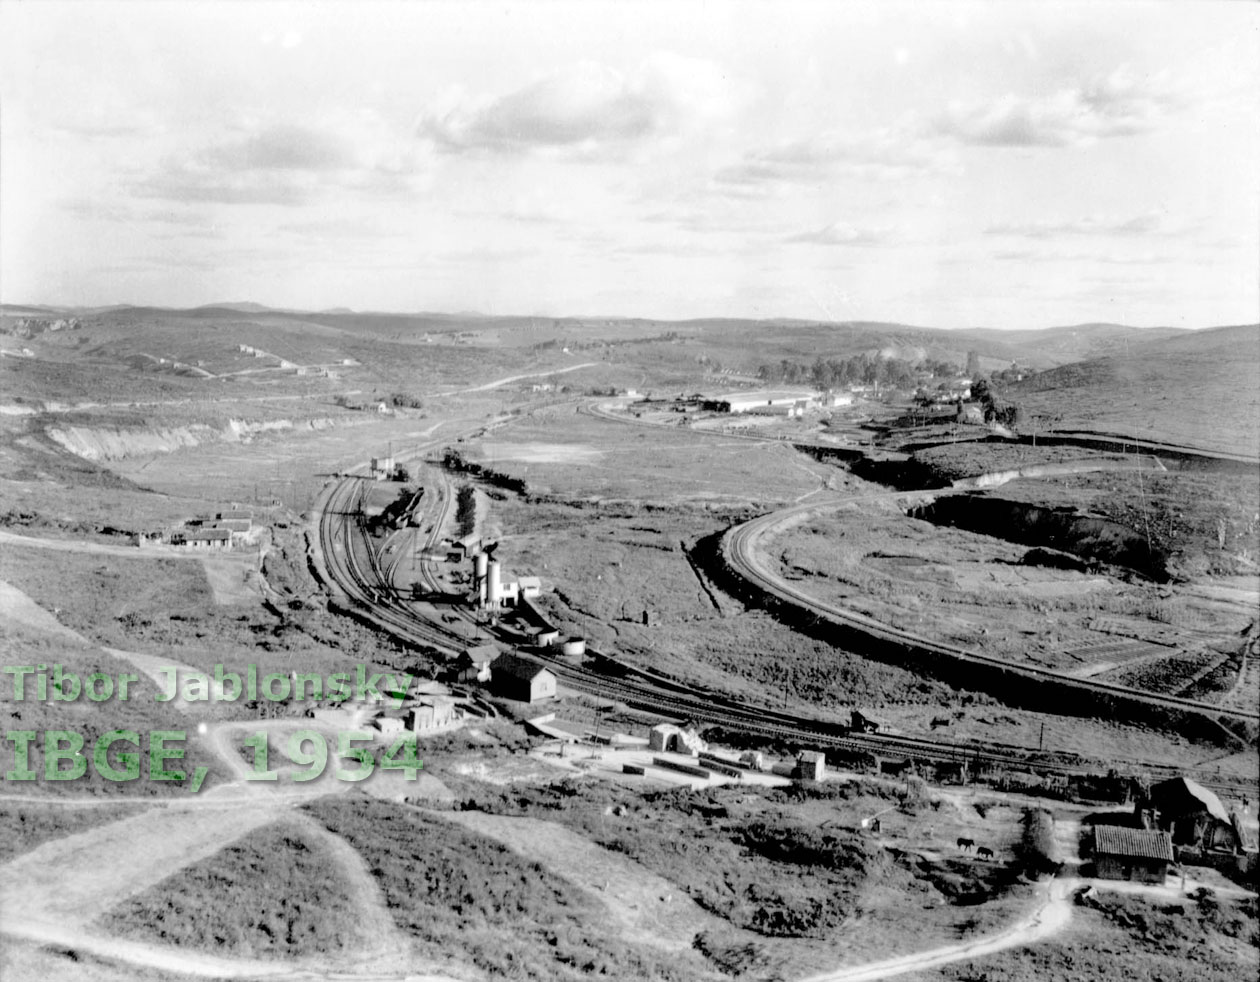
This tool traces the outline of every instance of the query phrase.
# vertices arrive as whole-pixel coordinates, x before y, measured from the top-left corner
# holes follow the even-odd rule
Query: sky
[[[60,305],[148,304],[181,307],[244,299],[279,307],[576,316],[803,318],[1025,329],[1093,321],[1198,327],[1260,320],[1260,4],[1203,2],[602,2],[79,2],[0,0],[0,301]]]

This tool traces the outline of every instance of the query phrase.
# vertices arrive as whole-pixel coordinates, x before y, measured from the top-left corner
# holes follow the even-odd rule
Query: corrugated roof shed
[[[1171,861],[1174,859],[1170,835],[1163,831],[1136,829],[1113,826],[1096,826],[1094,830],[1096,855],[1110,855]]]

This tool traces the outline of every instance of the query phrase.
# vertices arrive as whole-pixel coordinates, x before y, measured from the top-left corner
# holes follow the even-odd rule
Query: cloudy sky
[[[1256,321],[1260,311],[1260,5],[1252,3],[529,3],[0,3],[0,299],[12,303],[193,305],[233,299],[296,307],[693,317],[703,315],[893,320],[935,326],[1035,327],[1099,320],[1192,327]]]

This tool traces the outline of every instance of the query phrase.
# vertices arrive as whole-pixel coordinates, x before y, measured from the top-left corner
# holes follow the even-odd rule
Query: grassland
[[[869,782],[768,791],[729,787],[697,792],[679,790],[639,793],[598,781],[574,779],[544,787],[517,784],[505,790],[465,779],[456,794],[494,814],[523,816],[557,823],[673,882],[700,906],[721,918],[738,934],[697,939],[697,946],[718,963],[760,977],[769,965],[771,977],[789,977],[826,966],[860,963],[889,948],[927,947],[983,931],[1009,917],[1027,901],[1028,887],[1016,884],[1011,859],[1018,834],[1016,812],[1000,802],[963,803],[929,798],[919,788]],[[994,847],[998,861],[984,864],[957,855],[956,836],[969,835]],[[859,821],[880,812],[884,826],[878,837],[860,830]]]
[[[458,951],[472,966],[494,976],[569,979],[603,975],[624,979],[681,980],[710,978],[714,976],[696,955],[666,955],[648,947],[623,943],[607,930],[607,912],[595,897],[578,890],[545,868],[497,842],[408,807],[344,796],[324,799],[307,806],[308,812],[356,848],[377,882],[398,928],[419,943],[420,953]]]
[[[622,425],[574,413],[573,407],[554,407],[514,422],[496,431],[492,439],[466,446],[468,455],[497,470],[525,479],[532,494],[605,501],[709,505],[725,509],[746,504],[771,508],[820,489],[831,471],[784,446],[693,434],[681,428],[661,429]]]
[[[1068,931],[1035,946],[996,953],[974,962],[958,962],[938,970],[901,976],[916,982],[947,980],[959,982],[1030,982],[1047,979],[1120,977],[1137,980],[1193,980],[1197,982],[1231,982],[1255,976],[1260,966],[1260,937],[1257,933],[1256,901],[1239,902],[1212,898],[1197,901],[1189,899],[1170,904],[1102,893],[1088,905],[1075,907]]]
[[[744,515],[610,506],[597,510],[553,503],[535,503],[510,495],[491,501],[487,522],[499,533],[499,556],[512,575],[539,575],[546,589],[539,602],[558,626],[632,662],[758,703],[790,704],[806,712],[895,699],[938,701],[950,695],[947,689],[902,670],[874,663],[810,638],[786,631],[761,611],[751,610],[698,574],[693,562],[703,567],[698,539],[718,533],[727,522]]]
[[[1101,432],[1256,457],[1260,450],[1260,325],[1201,330],[1136,346],[1130,355],[1121,354],[1065,365],[1011,386],[1006,394],[1019,405],[1026,418],[1035,414],[1057,419],[1055,429]]]
[[[855,505],[789,529],[774,542],[774,555],[785,577],[798,581],[808,592],[901,627],[1009,659],[1079,675],[1097,675],[1118,667],[1116,660],[1151,655],[1149,644],[1175,646],[1183,656],[1198,652],[1203,663],[1219,654],[1213,644],[1229,645],[1249,620],[1246,611],[1212,604],[1147,583],[1024,563],[1026,548],[989,536],[930,525],[904,516],[894,508]],[[1117,636],[1148,643],[1125,652],[1093,650],[1118,641]]]
[[[202,861],[177,872],[156,885],[122,902],[99,921],[99,927],[113,935],[139,940],[159,939],[165,944],[244,957],[306,961],[345,952],[369,929],[348,895],[338,866],[328,849],[285,822],[258,829]]]
[[[1254,574],[1260,550],[1260,483],[1253,476],[1205,471],[1156,473],[1131,471],[1057,476],[1030,481],[1017,481],[1003,487],[1000,493],[1004,498],[1072,507],[1115,521],[1149,541],[1152,551],[1167,557],[1168,569],[1181,579]]]
[[[185,718],[168,706],[155,701],[159,688],[145,676],[130,684],[128,699],[96,703],[81,697],[74,702],[43,702],[34,700],[28,687],[25,700],[15,700],[6,676],[6,689],[0,693],[0,711],[4,711],[7,731],[33,730],[42,737],[29,745],[28,767],[37,775],[31,782],[6,781],[6,793],[159,797],[188,793],[184,781],[150,781],[147,762],[150,731],[166,731],[182,734],[185,739],[170,742],[169,747],[186,751],[182,759],[169,762],[169,767],[190,775],[197,766],[207,766],[213,776],[217,760],[188,726]],[[61,665],[63,671],[84,678],[99,671],[115,679],[122,673],[138,674],[132,665],[107,653],[60,639],[16,637],[11,632],[5,639],[6,665]],[[106,780],[91,763],[92,749],[99,738],[116,729],[137,731],[145,754],[137,779],[124,781]],[[84,775],[72,780],[47,780],[42,736],[48,731],[70,731],[83,739],[81,758],[88,758]],[[0,749],[0,767],[5,773],[14,770],[16,757],[12,743],[6,741]],[[110,755],[111,766],[121,768],[118,751],[134,750],[134,745],[122,743],[115,745]],[[71,766],[63,761],[57,769],[68,772]]]
[[[0,795],[0,864],[29,851],[43,843],[70,835],[135,814],[142,806],[135,804],[68,806],[61,804],[43,804],[29,801],[7,800]]]
[[[219,604],[201,563],[195,560],[150,558],[137,553],[136,558],[105,557],[7,545],[0,561],[0,579],[14,584],[70,628],[97,643],[114,648],[167,657],[206,671],[221,663],[229,670],[243,671],[246,665],[257,664],[259,673],[292,671],[297,663],[304,672],[336,672],[355,662],[417,666],[419,657],[394,640],[301,599],[312,594],[294,529],[281,529],[284,547],[271,553],[272,570],[285,569],[280,595],[296,602],[267,606],[257,602]],[[237,703],[202,703],[207,715],[250,713],[249,708]]]

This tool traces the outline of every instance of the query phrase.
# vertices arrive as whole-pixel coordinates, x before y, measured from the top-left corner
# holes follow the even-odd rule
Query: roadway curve
[[[843,628],[885,650],[890,644],[918,663],[927,659],[944,660],[953,667],[973,666],[997,670],[994,681],[1021,681],[1041,685],[1052,683],[1068,695],[1087,696],[1091,705],[1107,702],[1116,707],[1132,709],[1139,706],[1200,715],[1215,720],[1227,719],[1255,725],[1260,722],[1260,713],[1226,708],[1209,703],[1146,692],[1108,682],[1077,678],[1052,671],[1019,664],[939,642],[891,626],[854,611],[820,601],[791,585],[761,562],[757,549],[764,539],[792,521],[838,509],[856,499],[852,496],[795,506],[751,520],[726,532],[722,541],[722,558],[729,569],[761,592],[787,606]],[[1010,696],[1009,688],[1001,695]]]

